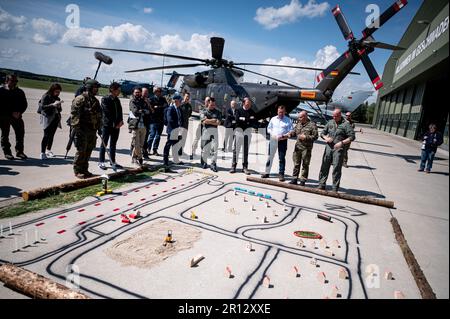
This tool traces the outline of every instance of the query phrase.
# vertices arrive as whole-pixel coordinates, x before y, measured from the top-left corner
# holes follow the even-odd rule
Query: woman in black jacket
[[[62,112],[61,104],[64,102],[60,100],[59,96],[61,92],[62,88],[60,84],[56,83],[52,84],[48,91],[44,94],[39,103],[38,113],[41,113],[40,119],[40,123],[44,130],[44,135],[41,144],[41,150],[40,159],[43,160],[54,157],[54,155],[51,151],[52,146],[55,134],[58,127],[61,128],[61,110]]]

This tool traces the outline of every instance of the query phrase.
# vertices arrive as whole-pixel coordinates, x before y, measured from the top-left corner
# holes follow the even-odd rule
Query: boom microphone
[[[113,59],[112,58],[100,52],[95,52],[94,54],[95,58],[101,62],[106,63],[104,64],[111,65],[113,61]]]

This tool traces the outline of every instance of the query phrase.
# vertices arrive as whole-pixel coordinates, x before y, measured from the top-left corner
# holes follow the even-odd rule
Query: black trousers
[[[104,143],[101,143],[100,147],[100,151],[99,160],[101,163],[105,162],[105,156],[106,150],[105,145],[107,148],[109,140],[110,140],[110,148],[109,146],[110,159],[112,163],[116,163],[116,147],[119,136],[120,130],[121,129],[104,127],[102,129],[102,139]]]
[[[1,146],[3,150],[4,154],[11,154],[11,145],[9,141],[10,126],[12,126],[14,130],[16,137],[16,145],[15,147],[16,153],[22,153],[24,150],[24,139],[25,131],[24,122],[22,118],[17,119],[11,116],[10,117],[0,118],[1,138]]]
[[[41,144],[41,153],[45,153],[46,149],[51,150],[54,138],[54,136],[57,130],[59,121],[59,118],[55,118],[50,124],[47,128],[44,129],[44,135]]]

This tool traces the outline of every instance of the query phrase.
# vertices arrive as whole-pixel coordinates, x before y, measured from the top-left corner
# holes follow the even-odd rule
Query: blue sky
[[[221,36],[226,39],[224,54],[226,58],[241,62],[267,62],[318,65],[320,56],[328,63],[333,58],[346,50],[346,44],[331,12],[334,5],[339,4],[356,36],[360,35],[365,26],[367,4],[377,4],[383,12],[394,0],[372,1],[344,0],[340,1],[282,0],[276,1],[262,0],[218,1],[196,0],[189,1],[133,0],[125,2],[113,1],[20,1],[0,0],[0,66],[40,73],[62,76],[80,78],[95,71],[95,62],[92,57],[92,53],[73,48],[74,44],[103,45],[110,47],[148,50],[195,56],[208,57],[209,51],[208,38],[213,35]],[[159,81],[161,73],[155,72],[143,74],[127,75],[122,72],[128,68],[138,68],[161,65],[161,58],[113,54],[114,62],[112,66],[103,68],[99,78],[104,83],[119,78]],[[398,42],[421,4],[421,0],[410,0],[408,5],[373,35],[377,40],[394,44]],[[265,68],[252,68],[258,72],[264,72],[301,85],[312,84],[314,74],[289,70],[276,70]],[[80,31],[70,31],[65,24],[66,16],[65,7],[71,3],[77,4],[80,9]],[[355,69],[363,74],[359,77],[343,82],[343,90],[370,88],[370,81],[360,64]],[[377,50],[370,57],[381,76],[389,51]],[[272,13],[278,14],[279,19],[267,17]],[[248,76],[247,81],[264,80]],[[176,64],[183,61],[172,60],[166,62]],[[6,28],[5,23],[17,28]],[[288,23],[277,25],[274,21]],[[190,72],[186,68],[181,72]]]

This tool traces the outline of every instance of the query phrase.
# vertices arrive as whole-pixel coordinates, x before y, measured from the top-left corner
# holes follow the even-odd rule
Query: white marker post
[[[5,238],[3,234],[3,226],[4,225],[0,224],[0,239]]]
[[[28,248],[29,244],[28,246],[28,232],[25,232],[24,237],[24,246],[21,248]]]
[[[15,253],[20,251],[19,247],[18,246],[17,236],[16,238],[15,236],[14,240],[15,246],[14,245],[15,249],[11,252]]]
[[[10,221],[9,223],[9,235],[14,235],[12,228],[12,225]]]
[[[39,233],[37,228],[35,228],[35,240],[33,244],[38,244],[40,242],[39,239]]]

